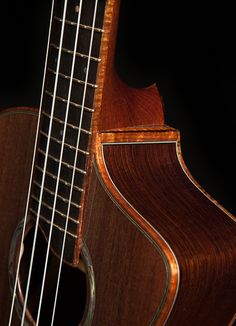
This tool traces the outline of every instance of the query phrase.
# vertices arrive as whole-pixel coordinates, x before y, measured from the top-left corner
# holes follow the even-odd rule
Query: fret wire
[[[54,222],[53,224],[46,219],[48,218],[45,218],[40,212],[40,219],[41,219],[51,226],[52,225],[59,230],[64,233],[65,232],[70,236],[76,239],[78,238],[78,236],[66,230],[65,230],[56,224]],[[31,207],[30,209],[31,213],[32,213],[37,216],[37,214]]]
[[[71,185],[73,188],[73,190],[75,190],[79,192],[83,192],[85,190],[75,185],[73,185],[73,186],[68,182],[62,178],[60,176],[59,181],[62,183],[66,186],[70,188],[71,188]],[[48,171],[46,169],[45,174],[55,180],[57,180],[57,176],[56,176]],[[43,169],[39,166],[36,164],[35,166],[37,170],[38,170],[42,173],[43,173]]]
[[[86,83],[84,83],[86,82],[76,78],[72,78],[73,81],[81,85],[85,85],[95,89],[99,86],[88,82]],[[50,68],[46,69],[51,73],[55,75],[57,75],[64,79],[69,80],[71,79],[71,77],[60,72],[57,73],[57,72]]]
[[[47,157],[48,156],[51,159],[58,163],[60,163],[68,168],[73,170],[75,167],[75,170],[79,173],[86,175],[87,173],[86,171],[81,169],[63,161],[60,161],[60,160],[56,158],[52,155],[48,153]],[[38,152],[45,156],[46,156],[46,154],[42,149],[38,148]]]
[[[62,264],[64,253],[67,235],[66,232],[64,234],[62,247],[61,252],[61,257],[60,262],[59,271],[57,279],[56,294],[54,300],[53,313],[52,324],[53,324],[56,307],[57,303],[58,295],[58,291],[61,279]],[[93,43],[94,30],[96,18],[98,0],[95,1],[95,6],[93,15],[93,19],[91,35],[89,50],[89,57],[91,56],[91,52]],[[82,123],[84,108],[86,93],[87,85],[86,87],[85,85],[83,94],[82,105],[80,123],[79,127],[81,128],[82,124]],[[71,183],[74,184],[75,178],[75,170],[78,152],[76,150],[74,161],[74,167],[72,175]],[[86,73],[85,84],[86,85],[88,81],[88,73],[90,65],[90,59],[88,58]],[[79,147],[80,139],[80,131],[78,134],[76,147],[78,148]],[[71,188],[70,192],[70,196],[69,199],[73,198],[72,197],[72,188]],[[82,5],[83,1],[81,0],[80,3],[79,7],[80,9]],[[65,231],[67,231],[67,221],[66,224]],[[68,213],[70,209],[70,207],[69,206],[68,209]],[[79,13],[81,13],[81,9],[79,11]],[[78,21],[78,24],[80,24],[80,21]],[[77,24],[77,28],[78,30],[78,26]]]
[[[68,223],[68,217],[65,222],[65,228],[64,226],[65,231],[63,236],[62,245],[60,256],[60,261],[57,278],[56,284],[56,288],[53,306],[51,322],[52,326],[54,324],[54,320],[57,303],[59,287],[60,282],[61,278],[62,265],[64,254],[64,253],[66,242]],[[74,74],[75,62],[75,57],[76,59],[75,53],[77,48],[79,33],[79,27],[81,20],[81,14],[82,10],[83,0],[80,0],[77,21],[76,32],[74,48],[74,53],[72,61],[70,80],[69,86],[68,97],[68,101],[70,101],[72,89],[72,83]],[[73,180],[73,174],[76,168],[76,160],[74,160],[74,164],[72,172],[72,180]],[[67,121],[67,114],[69,110],[69,102],[67,102],[66,115],[66,123]],[[63,139],[62,141],[64,147],[65,135],[65,129],[64,127],[63,135]],[[69,216],[70,212],[70,204],[67,209],[67,216]],[[70,191],[69,200],[73,199],[72,198],[71,195],[72,191],[72,186]],[[75,159],[77,156],[77,150],[75,153]],[[62,156],[61,155],[60,160],[62,160]],[[72,184],[73,187],[73,181]]]
[[[91,30],[94,30],[95,32],[104,33],[104,29],[99,28],[95,27],[94,28],[91,26],[83,24],[80,23],[79,26],[85,29],[93,31]],[[67,20],[66,18],[65,23],[72,26],[77,26],[77,23],[70,20]],[[56,16],[54,16],[54,19],[60,22],[62,22],[62,19]]]
[[[68,200],[60,195],[61,194],[57,194],[57,197],[64,202],[68,204],[69,202],[69,200]],[[53,196],[55,196],[55,193],[46,187],[44,187],[44,190],[48,193]],[[76,208],[81,209],[82,206],[75,203],[76,202],[71,201],[71,205],[75,207]],[[40,184],[35,180],[32,182],[39,188],[41,188],[41,184]]]
[[[76,52],[76,56],[83,58],[88,59],[88,55],[84,54],[85,53]],[[66,48],[62,47],[62,51],[65,53],[70,54],[74,54],[73,51]],[[91,60],[99,63],[100,61],[101,63],[101,58],[93,57],[92,55]],[[49,45],[55,49],[59,50],[59,47],[54,43],[52,43]]]
[[[55,208],[54,210],[57,214],[65,219],[67,218],[67,216],[57,209]],[[43,201],[42,200],[42,205],[48,209],[52,211],[53,211],[53,207],[49,205]],[[69,216],[68,215],[68,219],[74,223],[77,224],[79,224],[79,221],[76,220]],[[39,199],[34,195],[32,193],[31,197],[38,203],[39,203]]]
[[[55,99],[64,103],[67,103],[68,102],[65,98],[58,96],[56,96]],[[71,101],[69,101],[69,104],[77,108],[82,108],[82,106],[81,105]],[[93,111],[94,113],[94,109],[90,108],[85,106],[84,109],[87,111],[92,113]],[[45,89],[45,94],[50,95],[48,96],[53,97],[53,95],[50,91],[46,90]]]
[[[66,127],[69,127],[75,130],[79,130],[80,129],[76,126],[72,124],[67,122]],[[60,119],[55,116],[53,116],[53,120],[54,120],[59,123],[64,125],[65,123],[66,122]],[[81,128],[81,131],[86,134],[89,135],[93,134],[89,131],[83,128]],[[46,113],[48,112],[43,111],[43,114],[49,118],[51,118],[50,114]]]
[[[89,152],[87,151],[85,151],[81,149],[77,149],[76,147],[64,142],[64,145],[70,149],[73,150],[77,151],[76,150],[82,154],[87,155],[89,155]],[[62,141],[61,141],[56,138],[52,136],[51,135],[51,140],[52,140],[57,143],[61,145],[62,145]],[[48,137],[48,134],[44,132],[41,129],[40,134],[42,134],[44,137]],[[41,113],[45,114],[44,112]]]
[[[94,9],[93,18],[92,28],[90,41],[89,46],[88,59],[87,63],[86,70],[84,85],[82,102],[80,116],[80,121],[79,128],[81,129],[83,119],[85,102],[86,98],[86,94],[88,89],[89,84],[88,82],[89,74],[91,59],[93,43],[94,35],[94,31],[96,18],[97,10],[98,0],[95,0],[95,5]],[[71,180],[73,186],[75,180],[76,164],[78,151],[77,153],[76,151],[74,159],[74,163],[72,175],[72,179]],[[81,131],[82,130],[79,130],[77,138],[77,144],[76,146],[78,149],[81,138]],[[66,234],[64,234],[64,245],[62,250],[62,254],[63,254],[65,246]],[[73,198],[72,197],[72,187],[70,191],[70,195],[69,199]],[[71,207],[68,207],[68,213],[70,208]],[[58,283],[60,279],[61,278],[58,278]],[[98,87],[97,84],[96,87]],[[56,303],[56,298],[55,301]]]

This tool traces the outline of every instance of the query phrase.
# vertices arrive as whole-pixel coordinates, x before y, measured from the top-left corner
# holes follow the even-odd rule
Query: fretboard
[[[103,32],[103,23],[106,0],[88,0],[80,1],[68,0],[66,14],[64,16],[64,5],[65,1],[57,0],[54,9],[45,83],[41,112],[37,152],[34,169],[34,177],[32,187],[30,212],[35,218],[39,217],[39,222],[47,238],[51,225],[53,229],[51,243],[54,250],[60,250],[65,233],[68,245],[65,249],[64,256],[67,261],[73,261],[73,250],[76,243],[80,221],[81,199],[85,191],[84,186],[87,173],[87,164],[90,153],[91,123],[94,110],[93,105],[95,93],[97,87],[96,80],[97,71],[100,60],[99,56],[101,39]],[[81,8],[77,7],[80,2]]]

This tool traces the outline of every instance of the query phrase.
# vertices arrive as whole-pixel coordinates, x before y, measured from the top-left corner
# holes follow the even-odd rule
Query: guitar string
[[[51,326],[53,325],[55,314],[58,295],[60,282],[61,273],[62,269],[62,265],[64,254],[66,240],[67,236],[67,232],[71,202],[73,191],[73,187],[75,179],[75,169],[77,160],[79,144],[80,140],[81,130],[82,125],[85,102],[87,91],[88,80],[90,67],[91,58],[93,43],[95,26],[97,10],[98,0],[95,0],[95,5],[94,9],[92,27],[91,34],[88,57],[86,71],[85,83],[84,87],[83,96],[81,107],[80,120],[79,129],[77,137],[76,152],[75,151],[74,166],[71,181],[71,185],[69,199],[69,203],[68,207],[64,233],[62,247],[60,255],[60,263],[58,273],[55,296],[54,301],[53,312],[51,322]],[[68,103],[70,101],[69,97],[68,99]]]
[[[58,61],[57,64],[55,81],[54,88],[52,105],[50,119],[48,135],[47,143],[46,147],[44,165],[43,169],[43,173],[41,185],[42,185],[40,192],[39,201],[37,212],[37,216],[35,224],[35,229],[34,233],[32,249],[31,254],[29,270],[28,275],[26,288],[24,302],[22,315],[21,326],[24,326],[24,323],[26,310],[28,298],[30,284],[31,280],[32,270],[34,260],[36,244],[37,237],[39,225],[40,212],[41,212],[43,192],[46,173],[46,169],[47,165],[49,149],[52,126],[53,117],[55,105],[57,88],[59,73],[60,64],[61,58],[62,46],[64,33],[64,29],[67,9],[67,0],[65,0],[64,4],[62,24],[61,31],[59,47]]]
[[[86,83],[84,84],[87,84],[88,79],[89,65],[91,58],[91,54],[90,52],[88,63],[87,74],[86,79]],[[25,301],[25,305],[26,307],[26,303],[28,295],[26,292]],[[84,96],[83,103],[86,95],[86,90],[85,88]],[[22,322],[23,324],[25,312],[23,312],[23,320]],[[60,257],[63,257],[64,249],[62,249],[62,256]],[[47,61],[45,64],[45,70],[47,66]],[[40,104],[40,109],[39,113],[41,110],[42,104]],[[93,28],[92,35],[94,32],[94,26]],[[48,56],[48,51],[47,49],[47,54],[46,59]],[[32,249],[32,251],[32,257],[34,254]],[[43,83],[43,90],[44,88],[44,81]],[[16,284],[17,282],[18,276],[16,279]],[[82,106],[84,109],[84,103],[83,104]],[[9,324],[10,326],[11,322],[11,320]],[[50,37],[50,33],[49,31],[49,35]],[[92,41],[91,39],[91,43],[92,45]],[[42,103],[42,99],[41,97],[41,101]],[[58,281],[60,277],[61,276],[59,276]],[[38,226],[37,224],[36,229]],[[29,277],[28,277],[29,279],[31,278]],[[51,27],[50,30],[51,32]],[[93,40],[93,35],[92,38]],[[76,158],[75,161],[76,163]],[[33,166],[34,162],[32,165]],[[28,213],[28,208],[27,211]],[[66,236],[66,231],[65,234]],[[15,290],[14,292],[16,292]],[[54,4],[54,1],[53,2]],[[97,2],[96,3],[97,5]],[[95,13],[96,15],[96,12]],[[51,20],[50,21],[51,23]],[[49,43],[49,40],[48,41]],[[45,78],[44,79],[45,81]],[[81,129],[81,126],[80,127]],[[38,132],[37,133],[38,135]],[[77,155],[77,152],[76,153]],[[30,191],[29,192],[30,194]],[[58,283],[59,285],[59,282]],[[14,306],[14,303],[13,304]]]
[[[50,224],[50,228],[48,237],[48,241],[46,254],[42,281],[39,301],[37,314],[36,325],[38,325],[40,317],[44,291],[45,285],[46,276],[48,265],[49,255],[52,236],[54,219],[55,217],[55,213],[57,201],[57,197],[59,185],[61,170],[62,162],[64,151],[65,137],[66,139],[67,124],[69,113],[71,95],[72,89],[73,81],[75,66],[76,53],[77,49],[79,33],[80,29],[80,22],[81,18],[82,4],[83,0],[80,0],[78,13],[77,20],[77,25],[75,39],[71,69],[69,85],[68,96],[65,115],[61,147],[60,152],[59,164],[58,168],[56,185],[54,193],[55,193],[54,198],[52,210],[52,214]]]
[[[17,288],[19,276],[21,261],[21,256],[24,250],[24,243],[23,245],[26,229],[27,219],[28,215],[30,198],[31,191],[33,178],[34,168],[35,161],[36,157],[37,146],[39,135],[40,120],[42,108],[44,90],[45,86],[46,75],[47,69],[48,57],[50,45],[50,38],[52,26],[53,19],[54,5],[55,0],[52,0],[51,11],[50,15],[49,30],[47,44],[44,69],[42,86],[40,102],[39,109],[37,124],[36,131],[36,135],[33,152],[32,159],[31,169],[29,183],[27,198],[26,203],[25,212],[23,222],[22,233],[20,241],[20,246],[19,255],[17,263],[15,279],[14,284],[11,305],[8,326],[10,326],[12,323],[13,314],[15,303]]]

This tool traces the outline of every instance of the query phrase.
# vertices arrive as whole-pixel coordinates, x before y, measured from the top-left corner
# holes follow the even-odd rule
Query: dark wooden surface
[[[174,252],[180,267],[180,285],[175,306],[167,325],[227,325],[232,319],[236,309],[233,298],[236,292],[236,284],[234,275],[236,266],[236,225],[234,220],[211,201],[190,181],[182,169],[176,154],[176,144],[146,144],[120,145],[104,145],[104,155],[107,168],[112,180],[119,191],[132,206],[163,236]]]
[[[96,301],[93,325],[148,325],[157,318],[158,309],[161,309],[161,300],[165,300],[169,285],[168,282],[168,266],[162,256],[157,245],[152,240],[147,233],[143,231],[133,224],[131,219],[125,216],[106,193],[97,178],[95,171],[93,169],[88,200],[89,205],[86,206],[86,212],[84,240],[89,249],[92,260],[95,276],[95,281]]]
[[[0,116],[0,201],[0,218],[1,222],[0,231],[0,243],[1,241],[0,252],[1,265],[0,272],[0,315],[1,325],[7,325],[10,311],[10,302],[11,298],[9,290],[8,270],[9,250],[13,234],[17,226],[18,222],[24,218],[26,197],[27,193],[33,146],[34,142],[37,118],[34,110],[23,109],[19,108],[2,112]]]
[[[148,324],[154,318],[168,287],[166,267],[156,245],[127,219],[108,197],[94,173],[91,177],[91,187],[93,191],[89,194],[88,202],[93,204],[88,206],[86,213],[85,240],[91,254],[96,281],[96,304],[94,324],[110,325],[118,323],[122,325],[137,323]],[[5,293],[1,298],[1,304],[5,307],[1,311],[1,322],[6,326],[9,315],[10,299],[8,280],[8,271],[7,267],[9,247],[12,236],[17,224],[24,214],[25,202],[30,165],[31,152],[32,152],[36,118],[31,111],[21,110],[15,110],[2,113],[0,121],[2,139],[7,139],[8,143],[2,143],[1,162],[1,184],[5,185],[1,189],[1,219],[4,223],[1,228],[0,238],[2,239],[1,254],[2,259],[1,270],[1,293]],[[10,150],[5,147],[10,145]],[[149,298],[144,295],[145,291]],[[13,201],[17,205],[12,205]]]

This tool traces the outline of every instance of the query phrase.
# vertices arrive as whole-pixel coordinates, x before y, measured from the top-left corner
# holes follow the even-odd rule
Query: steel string
[[[61,30],[59,50],[55,81],[54,88],[52,106],[51,111],[49,128],[48,135],[46,150],[45,158],[44,162],[43,173],[40,192],[38,209],[37,210],[37,216],[35,225],[35,229],[32,248],[30,263],[27,281],[24,303],[21,322],[21,326],[24,326],[24,323],[28,297],[33,265],[37,238],[39,222],[40,214],[42,205],[42,201],[43,191],[45,179],[48,156],[52,126],[53,117],[55,105],[57,88],[59,73],[61,55],[64,32],[65,21],[67,8],[67,0],[65,0],[63,12],[63,17]]]
[[[88,81],[90,66],[92,50],[94,35],[95,23],[96,19],[97,9],[98,0],[95,1],[95,6],[93,15],[93,19],[91,35],[89,47],[89,49],[87,65],[85,81],[82,101],[80,118],[79,129],[77,137],[76,152],[74,160],[74,166],[72,175],[70,192],[69,199],[69,203],[67,211],[67,215],[63,240],[62,248],[60,258],[60,262],[57,281],[56,290],[54,301],[53,314],[52,313],[51,326],[52,326],[54,321],[55,314],[58,295],[60,282],[61,273],[62,269],[62,265],[64,254],[67,232],[69,217],[71,198],[72,200],[73,187],[75,179],[75,171],[78,154],[79,145],[81,132],[82,123],[86,97]]]
[[[35,160],[36,156],[37,146],[39,135],[40,119],[41,115],[45,84],[47,68],[48,58],[50,43],[50,38],[52,26],[54,7],[54,0],[52,0],[50,19],[49,28],[48,38],[47,43],[46,56],[43,76],[43,80],[41,94],[39,109],[37,125],[36,130],[36,136],[35,140],[33,153],[32,160],[30,176],[29,185],[26,204],[25,212],[23,222],[22,234],[20,242],[20,247],[18,260],[17,264],[15,280],[13,290],[12,299],[9,318],[8,325],[9,326],[10,326],[12,322],[13,314],[15,303],[17,288],[18,281],[21,262],[21,254],[23,253],[24,249],[24,243],[23,245],[25,235],[27,220],[29,208],[30,197],[32,185],[34,168]]]
[[[73,52],[72,66],[71,70],[69,87],[65,118],[63,130],[61,150],[60,151],[59,165],[58,169],[56,185],[55,190],[55,195],[53,205],[51,221],[50,229],[48,239],[47,249],[45,261],[41,288],[40,295],[38,310],[37,316],[36,325],[38,325],[40,317],[42,303],[45,284],[47,268],[48,266],[48,261],[51,241],[53,229],[53,224],[55,216],[55,211],[56,207],[58,190],[59,186],[60,176],[61,172],[62,160],[64,152],[64,148],[67,126],[71,94],[73,82],[75,63],[79,32],[80,28],[80,24],[82,5],[83,0],[80,0],[79,10],[78,13],[76,33],[75,38],[75,42]]]

